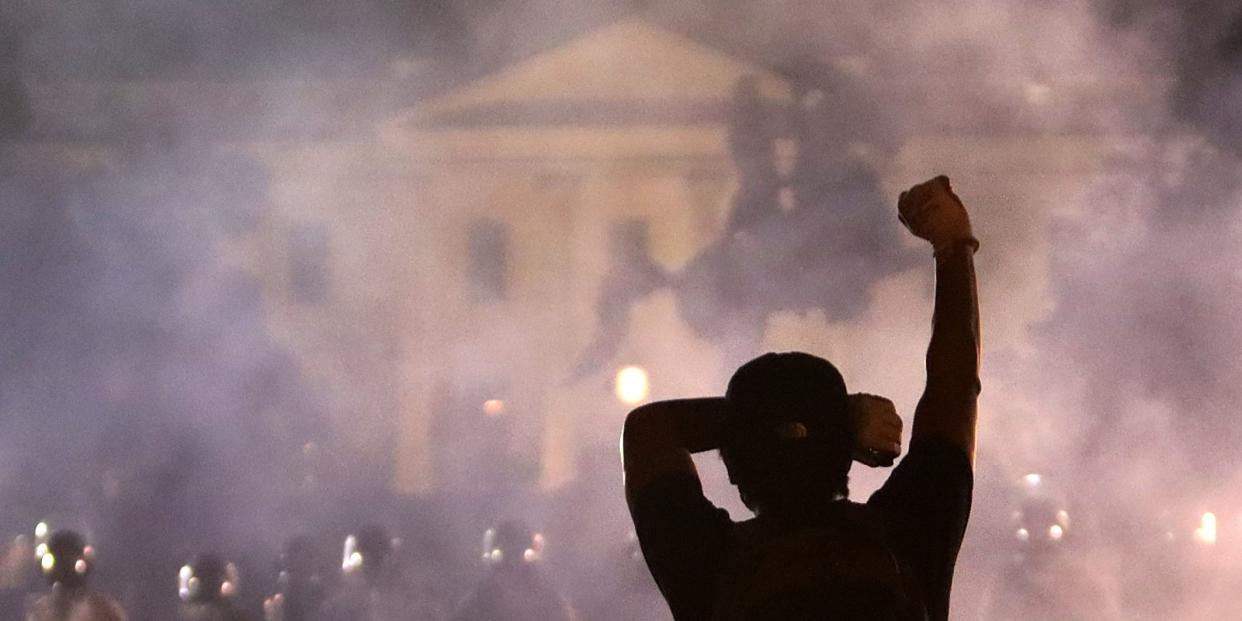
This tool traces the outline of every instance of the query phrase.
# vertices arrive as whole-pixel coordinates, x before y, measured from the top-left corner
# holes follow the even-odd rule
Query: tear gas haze
[[[239,563],[241,598],[257,609],[283,541],[302,532],[334,545],[352,528],[381,521],[407,539],[398,554],[450,582],[442,591],[477,573],[477,537],[506,518],[529,520],[548,536],[545,566],[584,611],[600,604],[629,573],[592,569],[628,546],[615,447],[625,410],[647,400],[720,393],[735,363],[766,349],[802,349],[833,359],[853,391],[881,392],[910,414],[920,391],[931,304],[930,259],[902,237],[894,213],[897,191],[934,174],[949,174],[976,222],[985,347],[974,516],[957,570],[955,618],[982,618],[1003,591],[993,580],[1022,548],[1010,518],[1038,472],[1041,496],[1076,518],[1053,537],[1111,601],[1092,610],[1143,610],[1153,618],[1208,619],[1242,607],[1232,586],[1242,539],[1242,428],[1231,410],[1242,398],[1242,329],[1236,323],[1242,276],[1242,7],[1222,1],[1177,4],[1124,0],[1025,2],[622,0],[259,2],[228,6],[184,0],[44,3],[0,0],[0,523],[8,540],[46,518],[86,530],[99,546],[98,576],[138,618],[168,618],[171,576],[196,553],[218,551]],[[771,248],[797,249],[777,261],[739,261],[725,286],[711,277],[712,241],[735,234],[745,188],[761,187],[740,156],[740,126],[764,134],[765,153],[805,180],[762,206],[814,205],[835,214],[831,222],[753,233]],[[699,463],[715,500],[744,515],[716,460]],[[856,470],[853,491],[865,497],[886,473]],[[1177,572],[1142,571],[1128,557],[1176,562]],[[827,191],[835,174],[861,181],[847,198]],[[740,91],[751,88],[759,111],[750,126]],[[625,47],[637,40],[665,55],[651,60]]]

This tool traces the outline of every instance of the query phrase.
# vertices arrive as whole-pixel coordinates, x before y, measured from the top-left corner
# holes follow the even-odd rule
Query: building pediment
[[[400,124],[414,131],[441,128],[550,125],[691,125],[720,123],[734,85],[744,76],[754,76],[764,97],[781,100],[790,97],[791,85],[775,72],[659,27],[639,18],[627,18],[583,35],[563,45],[528,58],[490,76],[421,103],[400,115]]]

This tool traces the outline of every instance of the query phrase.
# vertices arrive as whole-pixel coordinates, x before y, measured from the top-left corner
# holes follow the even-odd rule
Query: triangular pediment
[[[634,16],[584,34],[565,44],[515,63],[502,71],[416,105],[403,116],[405,122],[417,126],[467,126],[507,124],[506,116],[518,109],[527,122],[544,125],[592,123],[591,119],[605,117],[639,122],[633,111],[641,108],[643,120],[654,123],[679,122],[681,110],[697,107],[717,107],[727,101],[737,81],[744,76],[755,76],[762,94],[774,100],[790,97],[790,84],[778,74],[760,65],[745,61]]]

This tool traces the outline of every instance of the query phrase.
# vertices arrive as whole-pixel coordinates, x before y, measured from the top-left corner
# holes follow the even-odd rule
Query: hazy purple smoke
[[[261,535],[281,527],[279,489],[296,498],[305,441],[330,442],[318,389],[301,379],[296,362],[267,334],[257,285],[218,260],[209,240],[234,234],[264,217],[266,182],[261,166],[217,153],[198,111],[175,110],[158,126],[121,102],[55,118],[36,101],[39,81],[192,78],[260,81],[284,77],[383,74],[394,57],[435,58],[462,72],[484,72],[628,9],[622,2],[530,2],[261,2],[225,9],[193,2],[38,3],[0,0],[0,501],[0,525],[30,522],[41,507],[103,513],[110,504],[156,505],[212,537],[241,540],[253,535],[230,519],[236,508],[260,506]],[[1242,331],[1237,325],[1242,239],[1239,227],[1242,127],[1242,9],[1232,2],[1163,3],[1134,1],[947,3],[770,0],[766,2],[646,2],[648,14],[691,34],[775,63],[829,59],[857,69],[869,92],[858,96],[896,126],[878,142],[883,161],[911,127],[967,127],[984,136],[1023,127],[1033,136],[1093,131],[1109,154],[1100,169],[1050,201],[971,205],[981,231],[1022,215],[1041,228],[1031,246],[985,238],[980,260],[992,326],[1015,312],[998,292],[1033,293],[1049,310],[1015,336],[988,341],[984,461],[982,491],[1030,467],[1052,468],[1067,488],[1119,513],[1141,513],[1162,502],[1194,513],[1208,500],[1237,509],[1240,428],[1233,410],[1241,397]],[[1128,75],[1138,95],[1033,111],[1006,85],[1026,81],[1036,99],[1045,85],[1098,83]],[[86,171],[63,169],[36,145],[72,139],[105,143],[114,158]],[[980,496],[977,516],[1004,515],[1003,499]],[[231,119],[231,131],[289,119]],[[984,589],[984,578],[964,566],[965,589]],[[983,174],[963,194],[986,194]],[[1012,266],[1044,262],[1047,273]],[[318,127],[313,111],[297,127]]]

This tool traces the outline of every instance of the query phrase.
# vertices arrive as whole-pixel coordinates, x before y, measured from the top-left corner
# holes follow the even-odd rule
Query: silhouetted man
[[[890,402],[876,397],[848,394],[842,376],[830,362],[804,353],[768,354],[746,363],[735,373],[723,398],[692,399],[655,403],[638,408],[627,417],[623,437],[626,496],[647,563],[676,619],[927,619],[946,620],[954,565],[965,529],[971,501],[979,354],[978,316],[973,257],[976,245],[965,208],[942,176],[903,192],[898,204],[900,219],[913,234],[933,244],[937,275],[932,337],[927,356],[927,385],[915,413],[909,454],[865,505],[848,501],[847,481],[852,457],[900,452],[900,423]],[[744,502],[757,516],[737,524],[705,498],[690,454],[717,448]]]

